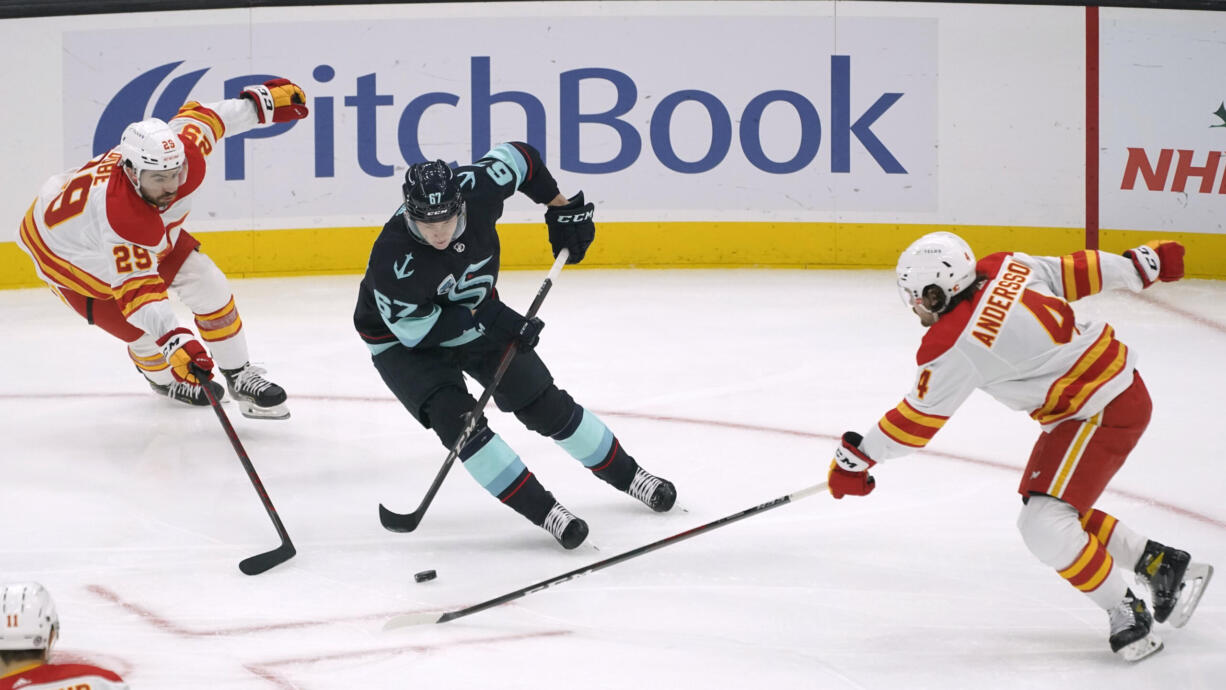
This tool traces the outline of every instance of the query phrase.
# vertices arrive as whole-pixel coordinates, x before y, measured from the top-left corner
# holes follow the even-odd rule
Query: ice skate
[[[288,419],[291,415],[285,403],[287,397],[284,389],[264,378],[266,371],[262,368],[253,366],[249,363],[238,369],[222,369],[231,397],[236,401],[243,416],[258,419]]]
[[[1112,651],[1128,661],[1133,662],[1143,659],[1161,650],[1163,646],[1161,639],[1151,633],[1152,618],[1147,609],[1144,601],[1135,597],[1131,590],[1127,590],[1123,600],[1108,611],[1110,623],[1110,634],[1109,641]]]
[[[676,489],[672,483],[649,473],[641,467],[637,467],[630,485],[625,492],[642,502],[656,512],[668,512],[673,506],[676,499]]]
[[[1138,583],[1150,590],[1153,607],[1153,619],[1160,623],[1166,622],[1175,627],[1182,627],[1192,615],[1213,573],[1213,566],[1191,562],[1189,553],[1150,540],[1135,569]]]
[[[578,547],[586,538],[589,531],[586,522],[574,515],[559,503],[555,501],[541,526],[552,535],[565,549],[570,550]]]
[[[175,380],[168,384],[162,385],[149,381],[150,385],[154,392],[174,400],[193,406],[209,406],[210,402],[201,385]],[[225,392],[221,385],[212,380],[205,382],[219,402],[223,397]]]

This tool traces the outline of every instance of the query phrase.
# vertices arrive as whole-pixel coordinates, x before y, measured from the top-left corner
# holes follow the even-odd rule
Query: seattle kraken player
[[[539,356],[533,350],[544,324],[537,318],[527,319],[500,301],[495,287],[499,268],[499,241],[495,225],[506,199],[519,190],[537,203],[547,204],[546,222],[555,257],[565,247],[571,252],[567,263],[579,263],[594,237],[593,204],[585,203],[582,192],[569,199],[562,195],[536,149],[521,141],[499,144],[475,163],[453,170],[441,161],[414,164],[406,171],[403,202],[374,243],[354,315],[355,328],[371,350],[373,363],[391,391],[423,426],[433,429],[445,447],[453,447],[476,400],[467,392],[461,371],[487,386],[512,340],[520,347],[492,397],[500,410],[512,412],[526,427],[551,438],[598,477],[661,513],[670,510],[676,499],[675,485],[642,469],[599,418],[576,403],[566,391],[559,389]],[[574,549],[588,534],[587,524],[556,501],[506,443],[483,422],[458,454],[465,468],[490,493],[535,524],[549,531],[565,549]]]

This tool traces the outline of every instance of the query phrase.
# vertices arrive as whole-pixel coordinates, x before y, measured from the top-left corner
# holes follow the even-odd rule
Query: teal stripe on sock
[[[614,439],[613,434],[598,417],[585,409],[580,423],[573,434],[569,438],[556,440],[558,444],[570,455],[581,462],[586,467],[591,468],[603,461],[612,447]]]
[[[515,479],[526,469],[520,458],[496,433],[482,448],[462,463],[468,472],[492,495],[497,496],[507,489]]]

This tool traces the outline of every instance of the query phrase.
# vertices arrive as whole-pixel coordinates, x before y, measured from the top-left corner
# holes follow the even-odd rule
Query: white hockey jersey
[[[68,290],[99,300],[114,299],[127,321],[156,338],[179,326],[167,299],[167,285],[173,277],[159,274],[159,262],[167,257],[181,238],[184,223],[191,209],[192,195],[206,175],[206,159],[223,135],[244,132],[257,124],[257,114],[249,101],[237,98],[209,104],[188,102],[169,123],[186,150],[184,176],[176,198],[164,211],[143,200],[121,169],[117,148],[99,155],[78,169],[65,171],[46,181],[22,221],[17,243],[33,258],[39,276],[55,290]]]
[[[114,672],[99,667],[82,664],[41,664],[32,668],[17,672],[0,678],[0,690],[128,690],[128,685]]]
[[[922,449],[975,389],[981,389],[1012,409],[1027,411],[1046,431],[1065,420],[1091,418],[1131,384],[1136,357],[1115,335],[1107,323],[1077,322],[1069,302],[1109,289],[1142,290],[1142,281],[1129,258],[1097,251],[1081,251],[1061,257],[1036,257],[1018,253],[997,253],[981,259],[975,269],[984,282],[972,298],[958,304],[927,331],[917,354],[918,371],[912,390],[865,435],[859,449],[878,462]]]

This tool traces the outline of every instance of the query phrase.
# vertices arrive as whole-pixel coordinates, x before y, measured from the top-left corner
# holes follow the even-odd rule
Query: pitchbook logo
[[[908,175],[908,170],[875,130],[907,117],[903,91],[885,91],[869,77],[854,77],[851,55],[830,55],[826,74],[788,89],[763,90],[742,106],[739,100],[678,83],[663,97],[640,96],[640,87],[628,72],[603,66],[562,71],[548,97],[557,98],[556,109],[546,110],[545,94],[496,90],[492,57],[470,56],[467,79],[461,79],[455,92],[396,93],[378,85],[379,73],[354,75],[351,92],[333,65],[317,64],[304,86],[313,96],[309,121],[302,125],[312,131],[315,178],[336,177],[337,143],[353,152],[359,172],[372,178],[393,177],[398,160],[388,158],[378,142],[392,136],[404,163],[427,160],[420,143],[437,137],[437,132],[423,132],[423,117],[431,108],[469,121],[474,161],[490,149],[496,106],[514,105],[523,112],[527,140],[547,159],[550,144],[560,147],[560,169],[589,175],[621,172],[647,156],[676,173],[691,174],[707,173],[738,155],[758,170],[778,175],[799,173],[819,164],[833,174],[873,174]],[[170,120],[211,68],[204,68],[171,77],[185,62],[181,60],[151,68],[128,82],[110,98],[94,130],[93,156],[115,146],[127,124],[150,117]],[[287,122],[224,137],[226,180],[245,178],[244,141],[277,136],[299,123]],[[705,141],[695,138],[698,158],[681,158],[672,122],[679,110],[704,110],[711,127]],[[791,139],[769,153],[762,137],[766,109],[791,111],[800,127]],[[610,110],[591,112],[581,107],[581,92],[604,88],[616,95]],[[231,97],[247,86],[271,79],[278,75],[250,74],[224,79],[221,92]],[[593,155],[593,129],[616,141],[614,154]],[[338,126],[337,106],[352,109],[353,128]],[[546,135],[552,118],[556,119],[557,141]],[[827,147],[829,160],[816,160],[821,147]],[[642,110],[652,111],[644,128]],[[388,127],[390,117],[395,117],[399,125]]]
[[[1219,183],[1219,170],[1226,169],[1222,162],[1222,151],[1199,152],[1193,149],[1180,149],[1164,148],[1152,153],[1150,149],[1142,147],[1129,147],[1120,189],[1129,191],[1135,190],[1139,176],[1143,185],[1148,191],[1187,193],[1190,180],[1194,178],[1199,181],[1192,183],[1194,188],[1190,191],[1202,194],[1226,194],[1226,174],[1222,175]],[[1222,102],[1213,114],[1221,122],[1209,124],[1209,128],[1226,127],[1226,102]]]

